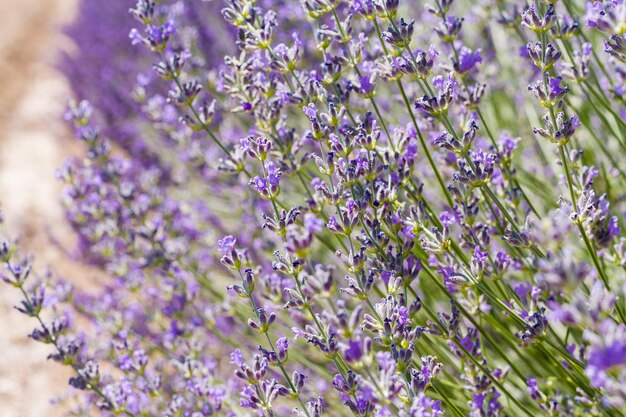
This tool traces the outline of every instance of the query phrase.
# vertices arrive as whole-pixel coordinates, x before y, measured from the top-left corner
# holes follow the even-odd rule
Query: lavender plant
[[[135,26],[127,32],[124,18],[103,26],[95,15],[129,8],[121,2],[85,2],[73,38],[88,40],[108,32],[95,52],[92,60],[65,67],[79,100],[71,104],[67,117],[86,150],[83,158],[68,161],[57,175],[67,185],[62,199],[84,260],[104,270],[111,278],[91,293],[46,276],[31,278],[31,258],[24,257],[9,238],[2,244],[3,278],[24,296],[19,310],[38,321],[31,337],[52,347],[50,358],[74,369],[64,407],[73,415],[182,416],[460,416],[619,416],[626,412],[626,253],[623,158],[625,150],[626,5],[623,0],[592,2],[457,1],[319,0],[138,1],[129,11]],[[94,81],[106,73],[117,91],[102,91]],[[228,30],[210,19],[219,7]],[[150,164],[138,149],[151,149]]]

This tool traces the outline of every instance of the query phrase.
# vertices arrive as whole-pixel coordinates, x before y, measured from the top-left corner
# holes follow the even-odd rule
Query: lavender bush
[[[62,404],[71,415],[199,417],[204,416],[508,416],[618,416],[626,414],[626,239],[621,232],[625,222],[626,88],[626,4],[623,0],[550,2],[507,0],[458,1],[318,0],[139,1],[129,12],[127,2],[84,0],[77,22],[68,31],[78,47],[61,64],[77,97],[66,115],[86,149],[84,157],[69,161],[57,174],[66,185],[62,203],[78,238],[77,254],[109,275],[98,291],[85,292],[53,277],[31,273],[31,262],[9,238],[2,244],[3,278],[24,296],[18,309],[37,320],[30,337],[51,346],[50,358],[75,370]]]

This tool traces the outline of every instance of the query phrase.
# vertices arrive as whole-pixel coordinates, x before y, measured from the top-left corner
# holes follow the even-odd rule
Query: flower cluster
[[[387,417],[587,415],[616,416],[626,413],[626,250],[624,193],[626,174],[620,163],[626,151],[625,62],[626,3],[622,0],[599,2],[479,1],[432,0],[431,4],[394,0],[236,0],[223,1],[139,0],[129,11],[122,1],[83,1],[82,13],[70,32],[83,55],[65,58],[63,67],[77,96],[66,115],[85,150],[83,157],[69,161],[57,172],[66,187],[62,198],[82,259],[105,272],[108,280],[89,292],[46,276],[32,278],[31,263],[9,238],[0,247],[3,280],[19,289],[24,299],[18,309],[39,322],[31,338],[52,345],[51,358],[74,369],[67,408],[78,415],[175,416],[323,416]]]

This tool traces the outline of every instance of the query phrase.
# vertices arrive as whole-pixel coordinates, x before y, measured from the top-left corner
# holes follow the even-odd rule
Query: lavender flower
[[[71,367],[71,410],[78,414],[187,416],[240,415],[319,417],[323,415],[388,416],[621,415],[626,408],[624,269],[626,263],[622,155],[624,151],[622,2],[589,3],[585,19],[592,30],[577,26],[579,9],[569,3],[525,5],[509,0],[496,7],[442,0],[421,8],[396,0],[238,0],[198,2],[138,0],[134,6],[86,1],[71,34],[78,43],[78,56],[66,56],[62,66],[77,97],[66,115],[84,151],[58,170],[66,216],[77,237],[76,254],[107,277],[89,294],[41,274],[13,239],[0,244],[1,278],[21,295],[17,310],[37,320],[31,339],[50,345],[51,359]],[[100,92],[105,79],[111,91]]]

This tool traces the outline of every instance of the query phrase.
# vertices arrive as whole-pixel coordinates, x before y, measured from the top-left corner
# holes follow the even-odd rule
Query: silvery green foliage
[[[23,294],[18,310],[38,320],[31,337],[52,347],[50,358],[75,369],[66,407],[76,415],[179,416],[455,416],[618,416],[626,412],[626,254],[623,157],[626,150],[624,2],[457,1],[341,0],[288,0],[168,1],[139,0],[130,10],[132,28],[107,27],[92,61],[79,68],[89,78],[106,69],[117,85],[115,94],[67,73],[78,96],[66,115],[86,149],[84,157],[68,161],[57,175],[67,185],[62,199],[82,257],[110,276],[97,292],[86,293],[51,277],[34,277],[30,262],[9,239],[0,248],[4,266],[2,278]],[[76,38],[89,37],[104,6],[85,0]],[[208,18],[216,7],[221,8],[224,27]],[[128,106],[121,118],[111,108]],[[114,64],[123,55],[127,71]]]

